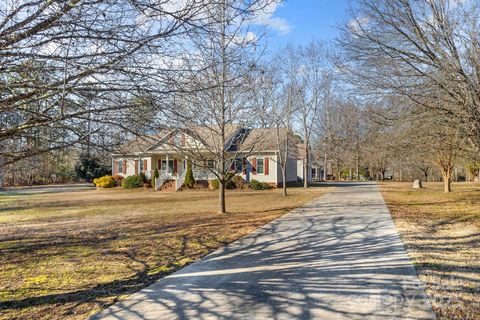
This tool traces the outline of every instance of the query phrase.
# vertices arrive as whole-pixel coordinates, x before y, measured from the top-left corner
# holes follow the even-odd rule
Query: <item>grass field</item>
[[[0,319],[83,319],[116,301],[120,297],[130,294],[221,246],[241,237],[290,210],[321,195],[326,188],[312,188],[307,190],[290,188],[290,196],[283,198],[280,190],[258,191],[231,191],[227,193],[227,214],[217,214],[217,193],[210,191],[193,191],[173,193],[162,193],[149,191],[97,190],[69,193],[34,194],[30,195],[0,194]]]
[[[391,212],[398,230],[414,262],[421,281],[425,284],[426,290],[438,319],[480,319],[480,184],[466,183],[453,184],[453,192],[449,194],[443,194],[443,183],[426,183],[424,189],[418,190],[411,190],[412,183],[384,183],[381,187],[383,195]]]

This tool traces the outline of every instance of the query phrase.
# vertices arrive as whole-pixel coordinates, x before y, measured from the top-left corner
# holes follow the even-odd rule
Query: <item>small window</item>
[[[257,158],[257,174],[264,174],[264,158]]]
[[[243,168],[243,160],[238,158],[236,160],[235,158],[234,167],[236,172],[242,172]]]
[[[210,169],[214,169],[215,167],[215,161],[213,160],[207,160],[207,168]]]
[[[176,146],[180,146],[182,141],[181,142],[182,138],[181,140],[181,135],[180,133],[176,133],[172,138],[173,145]]]
[[[123,173],[123,160],[119,160],[118,162],[117,160],[117,164],[118,172],[116,173]]]
[[[145,162],[147,161],[143,160],[140,159],[139,162],[140,160],[140,172],[144,172],[148,170],[147,169],[145,166],[146,163]]]

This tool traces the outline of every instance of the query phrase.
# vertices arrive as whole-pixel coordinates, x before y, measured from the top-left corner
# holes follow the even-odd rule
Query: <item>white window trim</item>
[[[206,163],[206,169],[214,170],[215,168],[215,160],[207,160]],[[212,163],[212,166],[209,165],[209,163]]]
[[[117,174],[116,172],[117,176],[119,174],[123,174],[124,170],[123,169],[123,160],[117,160]]]
[[[259,175],[265,175],[265,157],[257,157],[256,160],[256,174]],[[263,172],[261,173],[259,173],[258,168],[258,160],[261,159],[262,159],[263,163],[262,166]]]

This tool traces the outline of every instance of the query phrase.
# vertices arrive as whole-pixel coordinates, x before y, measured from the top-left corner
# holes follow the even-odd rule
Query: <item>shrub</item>
[[[214,190],[218,190],[220,185],[220,183],[219,179],[216,178],[210,181],[210,188]],[[235,189],[236,187],[235,183],[231,180],[227,180],[225,183],[225,188],[228,189]]]
[[[227,180],[225,184],[225,188],[230,190],[232,189],[236,189],[236,183],[235,185],[234,181],[230,180]]]
[[[78,162],[75,167],[75,173],[77,177],[82,180],[89,181],[93,181],[94,178],[98,178],[107,175],[111,172],[110,166],[105,163],[99,157],[91,155],[85,154],[81,154]]]
[[[211,189],[216,190],[219,188],[219,183],[220,185],[219,179],[216,178],[210,181],[210,185]]]
[[[245,188],[246,184],[246,182],[241,176],[237,176],[237,175],[233,177],[232,180],[235,185],[237,189],[241,189]]]
[[[141,178],[144,183],[148,182],[148,181],[144,173],[142,171],[138,176]]]
[[[151,182],[151,186],[154,188],[155,187],[155,183],[156,179],[160,178],[159,177],[159,172],[157,168],[155,168]]]
[[[122,187],[125,189],[139,188],[143,186],[144,182],[141,176],[139,175],[133,175],[128,177],[122,181]]]
[[[122,184],[122,180],[123,182],[124,177],[120,175],[115,175],[111,177],[115,180],[115,186],[121,186]]]
[[[96,187],[107,188],[111,188],[115,186],[116,184],[116,183],[113,177],[107,175],[93,180],[93,181],[96,186]]]
[[[267,183],[252,179],[249,184],[249,187],[254,190],[265,190],[273,188]]]
[[[189,189],[193,188],[195,184],[195,180],[193,174],[193,173],[190,162],[187,162],[187,165],[185,178],[184,183],[185,187],[189,188]]]

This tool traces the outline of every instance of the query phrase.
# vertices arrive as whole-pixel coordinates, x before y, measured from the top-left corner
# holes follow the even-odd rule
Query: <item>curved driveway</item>
[[[96,315],[93,319],[329,319],[435,319],[410,259],[405,251],[386,206],[375,184],[341,184],[335,190],[296,210],[270,223],[253,233],[142,290]]]

